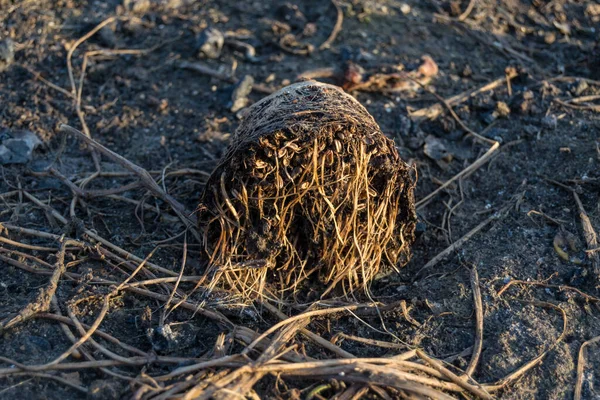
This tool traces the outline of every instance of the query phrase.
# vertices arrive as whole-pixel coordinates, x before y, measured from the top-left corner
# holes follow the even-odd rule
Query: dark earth
[[[420,224],[411,262],[400,271],[377,280],[372,287],[373,299],[389,304],[405,299],[412,322],[397,307],[378,316],[336,316],[316,318],[308,328],[328,340],[339,333],[397,343],[400,349],[386,349],[346,339],[340,347],[358,356],[378,357],[400,352],[403,345],[420,347],[437,358],[452,356],[474,345],[475,319],[469,269],[478,269],[484,310],[483,352],[474,379],[481,383],[496,382],[550,348],[544,360],[495,395],[504,399],[573,399],[579,351],[584,342],[600,335],[599,267],[587,245],[574,190],[597,233],[600,223],[600,2],[567,0],[337,1],[344,17],[342,30],[328,48],[319,49],[334,27],[337,12],[332,2],[163,0],[129,1],[0,0],[0,39],[14,42],[14,61],[7,56],[0,60],[0,141],[11,132],[32,131],[43,141],[26,164],[0,164],[0,223],[79,238],[85,228],[143,259],[159,245],[151,261],[178,274],[181,267],[185,228],[166,203],[137,188],[113,195],[103,194],[78,203],[70,210],[73,193],[64,181],[76,183],[96,171],[90,152],[81,141],[58,131],[62,122],[81,129],[66,62],[69,48],[98,24],[114,14],[122,17],[82,43],[73,54],[74,81],[78,85],[85,51],[105,50],[89,57],[81,95],[81,113],[94,139],[154,174],[160,185],[190,210],[195,209],[206,178],[224,151],[243,114],[243,107],[265,96],[260,90],[249,91],[234,82],[252,76],[255,88],[273,90],[295,81],[300,73],[317,68],[342,68],[349,60],[371,74],[399,68],[414,70],[428,54],[440,69],[425,90],[353,92],[398,147],[402,157],[418,169],[417,202],[486,153],[490,144],[473,138],[445,108],[433,121],[410,118],[411,112],[439,102],[428,90],[446,98],[483,86],[515,70],[518,75],[453,107],[457,116],[470,129],[500,143],[500,149],[477,171],[455,182],[418,209]],[[165,302],[124,291],[112,300],[101,330],[146,352],[182,357],[200,357],[212,349],[223,328],[210,320],[179,308],[167,317],[179,336],[174,341],[146,333],[158,325]],[[59,372],[58,377],[89,391],[85,394],[63,382],[29,374],[0,376],[0,399],[130,398],[134,386],[94,368]],[[0,244],[0,319],[13,316],[33,301],[50,277],[15,267],[6,257],[27,263],[29,259],[13,251],[30,254],[53,265],[58,243],[0,227],[0,237],[29,245],[54,247],[51,252]],[[35,317],[0,333],[0,356],[26,364],[43,364],[59,356],[72,344],[56,321]],[[86,295],[107,293],[108,287],[94,284],[95,277],[123,281],[123,269],[93,256],[77,258],[67,253],[68,271],[80,275],[79,279],[62,278],[55,295],[60,304]],[[291,380],[276,386],[274,377],[266,377],[254,388],[261,398],[305,398],[312,382]],[[600,353],[596,344],[589,345],[583,376],[582,399],[600,399]],[[84,187],[89,190],[115,189],[136,181],[120,168],[105,157],[100,159],[103,173]],[[227,40],[216,58],[199,55],[200,39],[219,42],[203,33],[207,26],[254,47],[254,55]],[[259,307],[256,313],[231,311],[229,317],[236,323],[262,332],[277,320]],[[487,224],[431,268],[420,271],[434,257],[487,219]],[[186,275],[198,275],[198,243],[188,234]],[[101,301],[79,305],[79,320],[91,325],[101,306]],[[226,80],[180,67],[183,62],[198,62],[219,72]],[[298,42],[285,47],[278,44],[279,29],[290,31]],[[306,352],[317,358],[334,357],[307,341]],[[546,304],[562,308],[568,317],[566,335],[555,345],[564,327],[561,313]],[[547,285],[513,285],[501,294],[499,289],[514,279]],[[142,372],[139,367],[117,367],[119,373],[134,377]],[[469,355],[452,361],[457,368],[466,368]],[[49,205],[70,222],[66,226],[48,209]],[[159,366],[145,371],[166,373],[172,366]],[[331,389],[320,394],[329,399],[336,393]],[[111,351],[123,351],[108,342],[103,342]],[[97,360],[105,357],[89,346]],[[373,390],[366,398],[379,398]],[[0,368],[12,366],[4,359]],[[25,192],[41,201],[38,205]]]

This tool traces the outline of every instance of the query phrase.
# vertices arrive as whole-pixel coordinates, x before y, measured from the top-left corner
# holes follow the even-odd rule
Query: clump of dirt
[[[228,151],[210,177],[203,193],[199,210],[199,223],[204,235],[204,247],[213,283],[218,282],[249,297],[255,297],[267,292],[270,296],[283,297],[296,294],[301,282],[315,274],[326,287],[322,295],[326,295],[339,285],[346,295],[364,287],[368,292],[368,284],[380,271],[381,266],[403,265],[410,259],[410,246],[414,238],[416,219],[413,191],[415,183],[409,166],[399,157],[393,142],[384,136],[373,118],[361,104],[337,87],[312,81],[307,81],[288,86],[259,102],[246,112],[247,117],[239,128]]]

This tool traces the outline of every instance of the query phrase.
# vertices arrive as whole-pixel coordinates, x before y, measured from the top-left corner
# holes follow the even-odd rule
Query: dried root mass
[[[399,156],[393,142],[385,137],[371,115],[353,98],[335,86],[309,81],[289,86],[260,101],[249,109],[228,151],[210,177],[201,198],[198,215],[208,269],[207,275],[212,284],[241,293],[246,299],[264,296],[282,299],[300,293],[306,286],[302,282],[314,275],[324,286],[318,290],[324,297],[337,287],[347,295],[359,289],[368,290],[369,283],[383,267],[402,266],[409,260],[416,219],[411,169]]]

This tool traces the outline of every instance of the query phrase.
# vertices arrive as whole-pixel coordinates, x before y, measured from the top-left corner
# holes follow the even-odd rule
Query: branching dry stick
[[[376,304],[351,304],[346,306],[333,308],[310,311],[291,317],[276,324],[267,330],[246,347],[242,353],[244,355],[249,353],[259,342],[278,329],[286,325],[298,320],[309,318],[314,316],[331,314],[334,313],[348,311],[352,311],[362,307],[376,307]]]
[[[306,326],[310,321],[310,319],[297,320],[280,331],[254,363],[234,371],[231,375],[240,377],[227,386],[219,384],[220,381],[215,384],[217,391],[209,389],[205,391],[199,396],[192,391],[186,394],[185,398],[194,399],[198,398],[199,400],[212,398],[214,392],[215,398],[219,398],[219,394],[236,394],[242,396],[251,390],[255,383],[256,383],[267,373],[255,370],[261,366],[265,365],[269,362],[278,358],[278,353],[281,353],[285,345],[294,338],[298,331]],[[229,376],[223,379],[231,379]]]
[[[80,131],[63,123],[60,127],[60,131],[74,135],[88,144],[115,162],[132,172],[139,177],[145,187],[155,195],[170,205],[173,210],[198,241],[201,242],[201,238],[195,227],[195,218],[192,213],[185,210],[185,207],[161,188],[147,171],[102,145],[93,139],[87,136]]]
[[[328,350],[342,358],[355,358],[356,356],[352,354],[330,342],[324,339],[320,336],[312,332],[305,328],[303,328],[299,331],[306,336],[316,344]],[[288,317],[271,304],[267,302],[262,302],[261,305],[283,321],[290,317]]]
[[[75,246],[82,247],[79,242],[70,240],[64,240],[57,255],[57,261],[48,285],[43,289],[41,289],[35,300],[27,305],[17,316],[0,322],[0,333],[4,330],[12,327],[31,318],[37,313],[49,311],[52,299],[56,291],[61,277],[66,270],[66,267],[64,261],[67,246]]]
[[[577,375],[575,387],[574,400],[581,400],[583,384],[584,372],[586,361],[586,347],[590,345],[595,343],[600,342],[600,336],[597,336],[583,343],[579,350],[578,356],[577,371]]]

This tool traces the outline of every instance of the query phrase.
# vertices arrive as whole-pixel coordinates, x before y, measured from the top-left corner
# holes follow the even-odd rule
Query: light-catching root
[[[373,118],[361,104],[335,86],[309,81],[291,85],[265,98],[247,110],[246,117],[234,136],[232,144],[206,184],[198,210],[198,220],[208,267],[206,276],[212,284],[241,293],[246,299],[264,296],[282,299],[301,292],[307,287],[300,284],[310,276],[314,276],[325,286],[317,289],[324,297],[336,287],[346,296],[361,288],[368,292],[369,282],[385,267],[403,266],[409,259],[416,221],[414,198],[414,172],[399,156],[393,142],[384,136]]]

